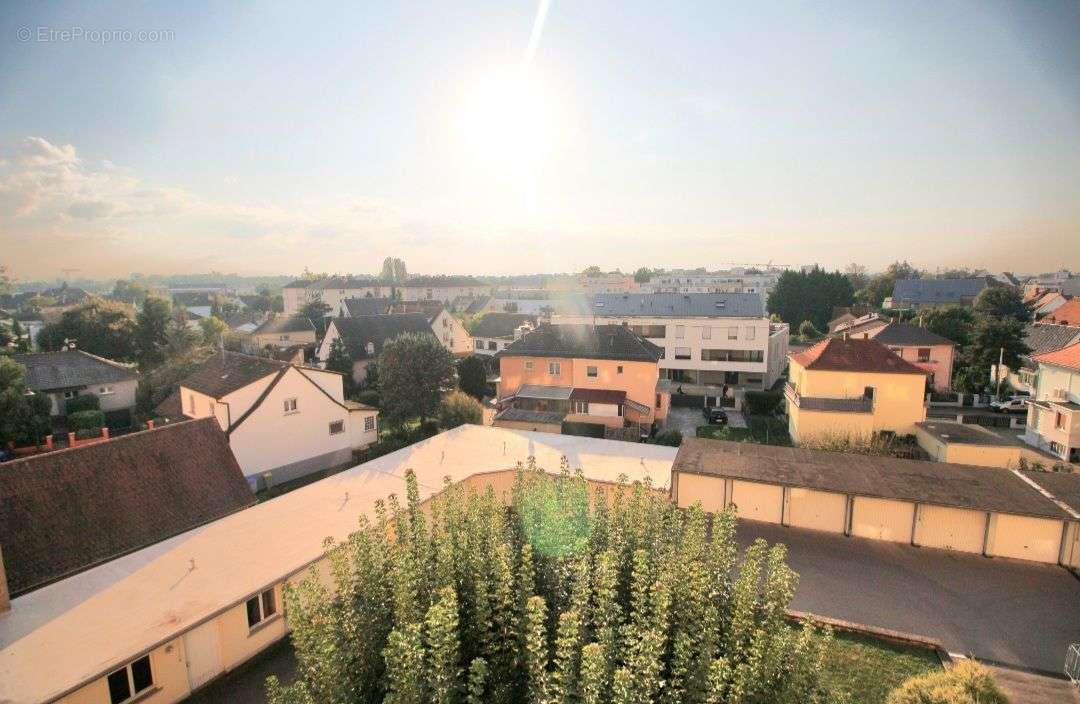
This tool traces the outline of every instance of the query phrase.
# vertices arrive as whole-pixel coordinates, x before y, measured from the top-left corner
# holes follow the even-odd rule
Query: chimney
[[[10,598],[3,561],[2,549],[0,549],[0,616],[11,610]]]

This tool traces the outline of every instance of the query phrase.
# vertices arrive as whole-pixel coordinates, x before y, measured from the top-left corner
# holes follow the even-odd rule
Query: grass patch
[[[837,691],[847,695],[852,704],[883,704],[889,692],[910,677],[942,669],[936,653],[928,649],[894,643],[863,634],[836,631],[832,656],[826,665],[825,682]]]
[[[734,441],[785,446],[792,446],[786,422],[778,418],[772,416],[750,415],[746,416],[747,428],[733,428],[725,426],[705,425],[697,428],[697,437]]]

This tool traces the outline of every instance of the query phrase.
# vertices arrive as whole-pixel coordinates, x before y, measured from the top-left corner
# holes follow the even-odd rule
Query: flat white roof
[[[52,700],[172,638],[318,559],[323,553],[322,542],[328,535],[339,542],[356,529],[361,514],[374,519],[374,501],[395,492],[404,498],[406,469],[415,470],[423,499],[441,491],[446,475],[456,482],[474,474],[509,469],[531,455],[548,471],[557,471],[564,455],[572,468],[581,468],[589,479],[614,481],[623,473],[632,481],[650,477],[655,487],[667,488],[677,448],[471,425],[465,425],[415,444],[12,600],[12,610],[0,616],[0,702],[18,704]]]

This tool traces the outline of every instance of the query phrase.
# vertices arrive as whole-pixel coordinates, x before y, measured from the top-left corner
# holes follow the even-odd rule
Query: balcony
[[[789,382],[785,387],[785,397],[801,410],[813,411],[859,413],[873,413],[873,398],[866,396],[839,398],[802,396]]]

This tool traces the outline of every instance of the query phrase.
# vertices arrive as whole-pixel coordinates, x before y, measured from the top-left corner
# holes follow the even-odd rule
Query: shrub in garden
[[[95,394],[82,394],[65,402],[65,408],[68,415],[83,411],[100,410],[100,399]]]
[[[271,704],[389,703],[492,704],[742,702],[800,704],[831,701],[819,678],[831,636],[812,625],[794,628],[784,614],[797,585],[783,546],[754,542],[736,571],[735,515],[729,511],[709,519],[699,506],[682,510],[646,485],[616,486],[610,499],[602,489],[591,500],[586,479],[564,467],[556,478],[530,464],[520,466],[508,509],[490,487],[484,494],[452,485],[422,508],[415,474],[407,473],[407,503],[403,508],[395,496],[377,504],[373,522],[362,517],[359,530],[340,545],[327,545],[336,591],[329,591],[315,573],[285,591],[285,601],[298,661],[297,680],[288,687],[269,677],[268,693]]]
[[[67,423],[69,430],[75,431],[92,430],[99,429],[105,425],[105,415],[99,410],[85,410],[67,415]]]
[[[951,669],[934,672],[911,678],[889,694],[886,704],[1009,704],[1009,699],[997,686],[991,673],[984,667],[972,660],[964,660],[954,665]]]
[[[682,441],[682,433],[676,430],[664,430],[657,433],[654,437],[652,441],[655,444],[676,447],[680,446]]]
[[[438,409],[439,424],[443,430],[448,430],[464,424],[481,424],[483,419],[483,407],[474,397],[462,391],[454,390],[444,397]]]
[[[780,408],[784,400],[782,394],[775,392],[750,390],[745,392],[743,404],[746,412],[751,415],[775,415]]]
[[[356,395],[356,399],[359,403],[378,408],[380,405],[380,396],[377,390],[371,389],[365,389],[360,391]]]

